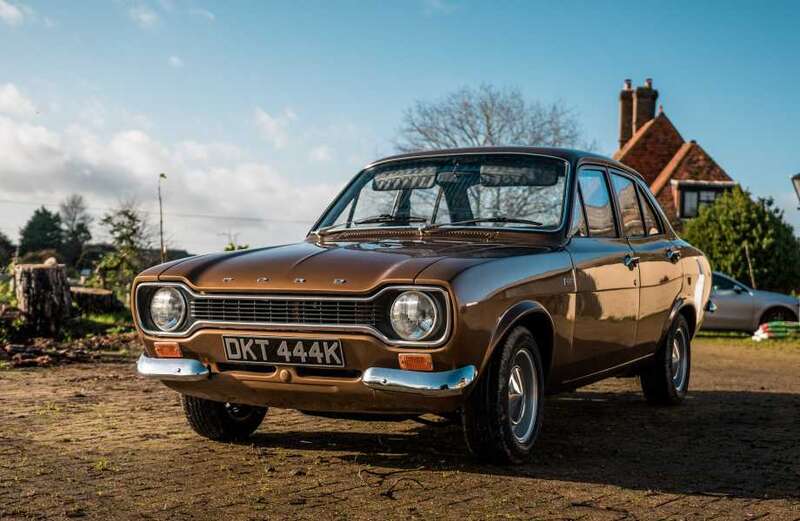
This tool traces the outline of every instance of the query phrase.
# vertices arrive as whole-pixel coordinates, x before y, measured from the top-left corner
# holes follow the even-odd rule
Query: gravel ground
[[[216,444],[197,437],[185,425],[177,395],[158,384],[135,377],[133,364],[87,364],[0,372],[0,519],[357,519],[472,519],[495,518],[538,519],[800,519],[800,345],[782,344],[777,347],[703,338],[695,341],[691,396],[682,407],[661,409],[645,405],[634,379],[613,379],[572,393],[547,398],[545,422],[534,462],[526,466],[505,468],[473,464],[466,453],[458,427],[428,426],[412,422],[360,422],[313,417],[289,410],[272,410],[250,444]]]

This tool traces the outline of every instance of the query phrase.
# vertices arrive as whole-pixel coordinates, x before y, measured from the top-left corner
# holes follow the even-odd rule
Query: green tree
[[[117,208],[104,215],[100,222],[108,231],[111,237],[114,250],[104,255],[96,267],[96,272],[100,285],[113,289],[122,301],[127,301],[127,295],[134,277],[145,267],[144,255],[151,246],[151,235],[148,223],[133,201],[125,201]]]
[[[10,262],[14,255],[15,251],[15,247],[7,236],[0,230],[0,270],[4,269]]]
[[[791,226],[784,221],[782,210],[776,208],[771,198],[752,199],[749,193],[737,186],[716,200],[714,204],[701,209],[697,218],[685,223],[683,237],[706,254],[714,269],[728,274],[746,283],[750,280],[745,244],[748,248],[756,285],[760,289],[789,292],[800,288],[800,243]]]
[[[61,219],[57,213],[48,211],[44,206],[34,211],[32,216],[20,231],[20,254],[23,255],[30,252],[34,252],[47,249],[52,249],[60,251],[62,246]]]
[[[66,198],[60,205],[59,214],[62,225],[62,250],[65,262],[69,265],[74,267],[81,255],[84,247],[91,239],[90,227],[92,219],[87,210],[83,197],[77,194],[73,194]]]

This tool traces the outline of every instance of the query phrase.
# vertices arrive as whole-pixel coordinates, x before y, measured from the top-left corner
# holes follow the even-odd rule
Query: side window
[[[576,191],[571,226],[571,236],[584,237],[588,236],[588,231],[584,215],[583,205],[580,196],[579,191]]]
[[[586,214],[589,235],[593,237],[617,237],[614,215],[607,184],[605,180],[603,171],[586,169],[580,171],[578,178]]]
[[[612,173],[611,178],[621,215],[624,235],[627,237],[643,237],[645,233],[634,182],[626,177]]]
[[[641,207],[643,211],[643,217],[645,232],[649,236],[662,234],[662,230],[654,209],[650,202],[649,198],[645,195],[640,186],[639,195],[641,203]]]
[[[725,277],[720,276],[716,274],[712,274],[712,286],[714,290],[719,291],[731,291],[734,289],[735,283],[731,280]]]

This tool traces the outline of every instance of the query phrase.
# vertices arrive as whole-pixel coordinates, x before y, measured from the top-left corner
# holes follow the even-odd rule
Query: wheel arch
[[[755,326],[756,328],[760,326],[763,322],[764,317],[770,312],[777,309],[784,310],[790,313],[790,316],[794,316],[796,321],[798,318],[797,310],[793,309],[789,306],[781,303],[771,303],[760,310],[757,316],[757,322]]]
[[[697,326],[697,310],[694,305],[694,304],[681,297],[678,297],[673,304],[667,319],[662,327],[662,333],[658,345],[661,345],[675,319],[679,314],[682,315],[689,325],[690,331],[690,338],[693,338],[696,332]]]
[[[497,348],[510,332],[517,326],[524,326],[529,330],[536,340],[539,347],[546,381],[550,372],[553,356],[555,333],[555,326],[552,317],[545,307],[538,302],[530,300],[526,300],[514,304],[503,313],[497,323],[492,333],[488,348],[482,361],[479,373],[483,374]]]

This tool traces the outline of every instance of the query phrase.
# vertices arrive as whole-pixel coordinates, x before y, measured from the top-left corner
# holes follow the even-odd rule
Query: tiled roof
[[[642,126],[624,146],[614,154],[614,158],[638,171],[648,183],[652,184],[667,165],[684,145],[684,140],[678,131],[663,111]]]
[[[697,142],[691,141],[684,144],[651,184],[651,191],[657,196],[670,180],[722,181],[733,181],[726,173],[707,153]]]

